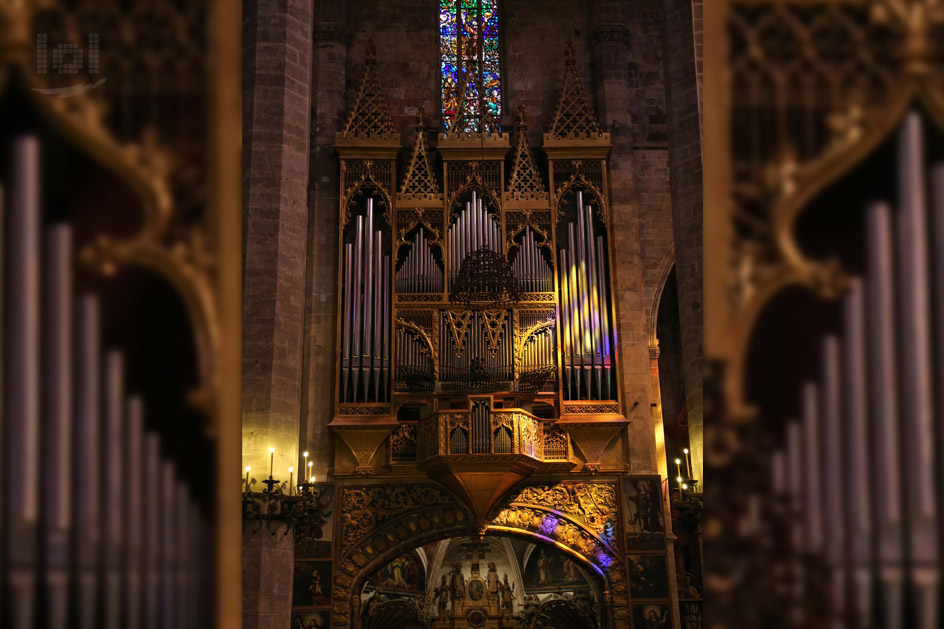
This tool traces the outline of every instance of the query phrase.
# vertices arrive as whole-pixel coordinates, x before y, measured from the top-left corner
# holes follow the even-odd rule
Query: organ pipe
[[[389,400],[389,387],[386,381],[389,375],[389,332],[390,288],[389,255],[383,255],[383,230],[374,226],[374,199],[368,199],[366,213],[355,217],[354,242],[345,244],[344,298],[345,308],[343,326],[345,337],[342,344],[341,402],[379,402]]]
[[[821,554],[834,578],[830,626],[931,627],[942,616],[938,588],[940,521],[935,496],[941,496],[943,479],[939,459],[928,459],[942,407],[933,405],[934,384],[942,381],[944,371],[930,353],[941,340],[941,320],[930,316],[931,303],[944,303],[941,244],[944,230],[944,165],[935,166],[932,204],[923,198],[925,161],[920,118],[909,113],[899,134],[899,195],[896,210],[886,200],[873,201],[865,208],[868,262],[865,278],[852,278],[844,301],[841,334],[825,336],[822,348],[822,373],[818,381],[805,383],[802,390],[803,421],[787,424],[788,502],[796,506],[793,575],[802,576],[802,563],[811,554]],[[808,621],[802,603],[793,609],[795,623]],[[797,589],[793,600],[801,603],[802,593]]]
[[[562,333],[566,399],[610,399],[615,396],[612,384],[612,366],[607,303],[606,278],[602,237],[595,234],[591,206],[583,203],[582,192],[577,191],[576,224],[568,224],[566,247],[560,251],[561,295],[560,306],[563,325]]]
[[[11,202],[7,221],[0,220],[0,265],[4,270],[0,308],[4,316],[0,353],[4,382],[0,431],[4,447],[0,461],[3,490],[0,578],[0,625],[13,629],[127,627],[155,626],[156,618],[162,618],[165,626],[190,629],[194,622],[167,622],[181,613],[184,598],[170,595],[159,606],[143,576],[146,567],[162,582],[165,593],[181,591],[183,582],[167,561],[163,566],[144,561],[144,549],[159,548],[153,533],[160,526],[161,508],[148,506],[155,484],[178,492],[184,485],[174,475],[172,488],[152,474],[151,461],[173,471],[174,462],[162,457],[160,436],[151,434],[147,453],[143,444],[143,400],[128,396],[125,373],[128,356],[120,349],[104,347],[101,303],[95,294],[75,295],[73,229],[69,224],[50,225],[43,234],[40,188],[39,141],[29,136],[13,141],[12,178],[3,188]],[[208,524],[203,521],[184,549],[179,538],[163,547],[190,556],[206,555]],[[213,600],[190,598],[186,604],[205,610]],[[176,513],[176,506],[164,504],[163,517]],[[197,508],[189,498],[183,507],[194,513]]]
[[[435,260],[429,243],[426,239],[424,229],[420,228],[416,234],[407,256],[396,274],[396,288],[399,293],[441,293],[443,289],[443,274]]]
[[[530,226],[526,226],[520,247],[513,266],[513,270],[520,287],[526,292],[549,292],[553,290],[553,281],[552,270],[541,253]]]
[[[497,222],[485,210],[482,199],[478,198],[477,193],[473,190],[471,202],[467,202],[464,209],[460,211],[456,220],[449,229],[447,236],[447,243],[449,254],[449,276],[450,282],[455,282],[462,264],[468,254],[481,248],[485,247],[497,253],[502,253],[501,240],[501,230]]]

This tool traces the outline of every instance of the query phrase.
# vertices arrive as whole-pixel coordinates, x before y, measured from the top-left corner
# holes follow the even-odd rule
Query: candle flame
[[[250,466],[246,466],[245,470],[247,473],[250,472],[251,469]]]
[[[304,451],[306,452],[303,452],[303,457],[307,458],[309,455],[308,451]]]
[[[676,458],[675,461],[676,464],[680,464],[681,460],[678,458]]]
[[[687,454],[689,453],[689,449],[688,448],[684,448],[686,449],[683,449],[683,452]]]
[[[270,453],[274,453],[275,452],[275,448],[274,447],[270,447],[269,451]]]
[[[294,468],[293,467],[289,467],[288,470],[291,474],[294,470]]]
[[[311,484],[312,483],[315,483],[315,478],[313,475],[310,479]]]

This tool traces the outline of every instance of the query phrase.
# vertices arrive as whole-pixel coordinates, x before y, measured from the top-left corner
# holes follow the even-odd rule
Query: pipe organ
[[[344,282],[343,293],[345,298],[341,398],[344,402],[381,402],[389,399],[389,357],[390,335],[388,331],[390,318],[390,256],[384,253],[386,247],[382,228],[375,228],[374,203],[372,198],[367,200],[365,213],[354,216],[353,241],[344,243]]]
[[[611,341],[609,331],[607,276],[604,258],[605,247],[603,237],[595,232],[592,206],[583,204],[583,193],[577,190],[576,221],[567,223],[566,240],[560,244],[560,306],[563,330],[564,399],[610,399],[613,394]]]
[[[544,453],[543,435],[562,435],[570,427],[586,439],[580,452],[591,452],[588,469],[597,470],[612,436],[625,425],[618,393],[616,331],[609,264],[607,160],[611,145],[589,109],[569,56],[562,99],[543,145],[548,158],[547,173],[540,172],[529,145],[523,110],[519,111],[515,146],[507,134],[490,128],[479,133],[444,133],[437,138],[442,170],[437,174],[427,142],[428,127],[420,111],[412,148],[405,150],[384,105],[373,56],[368,56],[357,103],[335,142],[341,165],[339,223],[344,226],[339,251],[339,323],[337,392],[331,430],[341,441],[335,445],[335,474],[376,472],[383,441],[404,422],[416,422],[417,458],[432,453],[475,454]],[[423,422],[442,420],[460,414],[465,426],[438,431],[435,445]],[[515,428],[492,426],[488,415],[509,410],[519,413]],[[544,429],[544,423],[565,420],[557,432]],[[389,452],[388,462],[405,463]],[[415,408],[429,409],[418,419]],[[592,430],[577,430],[592,422]],[[527,436],[518,432],[527,423]]]
[[[531,305],[494,308],[485,303],[466,310],[449,305],[443,270],[433,253],[433,243],[439,239],[420,223],[412,232],[412,240],[400,242],[399,263],[391,264],[389,235],[372,196],[367,199],[363,212],[351,215],[342,250],[342,313],[339,401],[345,404],[388,403],[392,392],[456,393],[466,391],[527,391],[558,392],[563,400],[610,400],[616,398],[609,279],[604,228],[591,205],[583,202],[583,190],[575,193],[576,206],[560,212],[565,216],[557,227],[556,238],[559,264],[556,269],[550,264],[552,242],[538,243],[535,229],[527,223],[518,231],[520,242],[504,237],[500,218],[485,209],[482,191],[472,189],[449,227],[443,249],[445,273],[454,284],[460,268],[472,252],[486,249],[504,255],[526,299],[556,305],[556,309],[539,311],[536,319]]]

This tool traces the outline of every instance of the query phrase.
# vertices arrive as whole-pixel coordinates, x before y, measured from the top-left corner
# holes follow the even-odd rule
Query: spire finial
[[[575,63],[575,46],[573,40],[569,38],[565,45],[565,55],[567,63]]]

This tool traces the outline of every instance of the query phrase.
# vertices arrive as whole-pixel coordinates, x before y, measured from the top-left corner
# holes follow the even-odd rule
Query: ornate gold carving
[[[390,195],[392,183],[392,162],[388,160],[364,160],[352,159],[343,161],[342,171],[343,175],[344,194],[341,204],[343,212],[342,228],[346,226],[352,215],[352,210],[362,195],[367,194],[375,197],[380,214],[384,219],[389,218],[389,212],[392,205]]]
[[[483,327],[485,332],[489,351],[493,356],[498,350],[507,311],[503,310],[481,310]]]
[[[601,457],[607,445],[627,423],[624,421],[611,423],[562,425],[560,426],[567,431],[573,441],[580,449],[586,458],[585,468],[592,470],[599,469]]]
[[[432,507],[455,506],[454,498],[441,489],[432,485],[402,486],[371,485],[369,486],[349,486],[342,489],[341,503],[342,507],[341,516],[341,550],[342,556],[355,545],[373,532],[379,532],[382,525],[408,512]]]
[[[567,433],[552,423],[545,423],[543,428],[544,440],[544,459],[547,461],[568,461],[571,457],[570,441]]]
[[[555,301],[555,293],[522,293],[519,302],[551,302]]]
[[[439,294],[397,294],[397,303],[438,303],[444,298]]]
[[[338,404],[338,416],[387,416],[392,415],[392,410],[391,406],[385,404],[376,406],[372,405],[354,404]]]
[[[335,427],[334,431],[350,449],[354,455],[357,462],[357,473],[371,474],[372,469],[369,465],[370,461],[382,442],[387,438],[391,431],[390,427],[379,428],[343,427]]]
[[[436,352],[433,341],[430,337],[429,331],[420,326],[415,323],[406,321],[398,316],[395,323],[398,328],[410,331],[416,337],[423,342],[425,346],[421,351],[432,358],[434,361],[437,359]]]
[[[540,201],[546,204],[548,200],[547,191],[533,158],[532,152],[527,140],[527,127],[525,123],[525,109],[523,105],[519,105],[517,117],[517,138],[515,154],[512,163],[512,168],[507,190],[510,197],[516,200],[523,200]]]
[[[406,172],[401,190],[401,195],[410,195],[430,198],[439,195],[439,187],[430,164],[427,151],[426,130],[423,109],[421,105],[417,115],[416,138],[411,158]]]
[[[574,550],[597,565],[605,571],[611,567],[610,562],[616,563],[615,553],[592,533],[579,526],[566,517],[552,513],[547,510],[524,506],[510,506],[501,510],[493,520],[494,526],[527,530],[558,542]]]
[[[415,461],[417,457],[417,424],[400,424],[390,435],[390,444],[391,458],[393,462]]]
[[[547,210],[537,210],[525,209],[523,210],[506,210],[505,215],[505,233],[508,246],[518,246],[513,240],[516,235],[523,231],[526,226],[530,226],[533,231],[542,238],[541,246],[549,248],[551,243],[551,213]]]
[[[515,364],[519,363],[526,346],[531,338],[536,334],[544,330],[554,328],[556,324],[556,312],[550,310],[546,312],[546,319],[533,324],[524,330],[520,330],[516,325],[515,337],[515,345],[514,349],[515,355]]]
[[[502,174],[501,163],[497,161],[461,161],[461,162],[446,162],[447,186],[449,193],[446,203],[446,207],[450,208],[450,221],[454,220],[457,214],[457,210],[454,206],[457,197],[465,193],[469,189],[474,187],[485,194],[483,200],[489,212],[496,216],[500,206],[499,197],[502,187]]]
[[[372,139],[399,140],[399,135],[395,130],[385,102],[376,69],[376,61],[374,43],[369,39],[367,46],[365,68],[356,100],[343,131],[338,134],[339,138],[350,139]]]
[[[422,208],[396,209],[397,239],[396,247],[413,244],[406,239],[406,234],[421,224],[430,232],[427,243],[439,245],[442,231],[442,210],[440,206],[436,208]]]
[[[595,114],[589,104],[584,88],[576,70],[575,49],[572,41],[568,40],[565,50],[565,69],[561,91],[559,95],[549,133],[545,134],[546,138],[566,140],[583,139],[608,139],[608,134],[602,133]]]
[[[563,406],[563,414],[567,415],[578,414],[617,414],[621,411],[618,403],[600,403],[592,402],[590,403],[577,404],[575,403],[565,403]]]
[[[516,505],[536,505],[565,514],[592,530],[597,537],[612,549],[616,548],[616,535],[618,515],[618,494],[615,483],[607,482],[582,483],[562,482],[555,485],[536,485],[523,488],[512,497],[510,503]]]
[[[445,313],[450,330],[453,346],[457,356],[461,355],[465,348],[465,342],[468,334],[472,311],[470,310],[462,311],[446,310]]]

